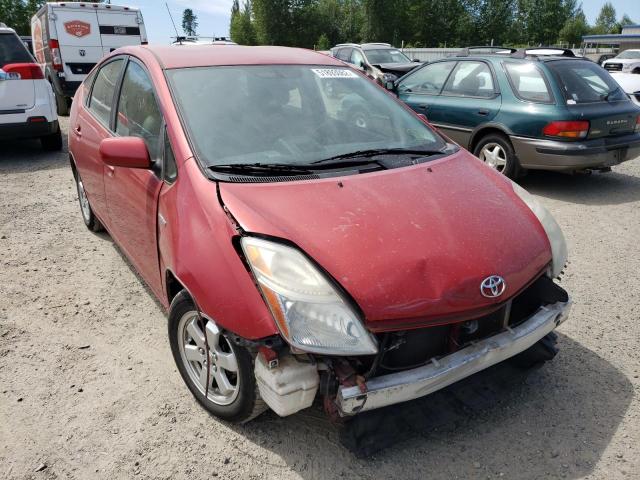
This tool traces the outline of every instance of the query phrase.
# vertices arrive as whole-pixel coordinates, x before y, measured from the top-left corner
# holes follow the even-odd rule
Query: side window
[[[116,134],[123,136],[132,136],[139,137],[145,140],[152,160],[157,160],[161,158],[162,134],[162,116],[155,98],[151,81],[142,67],[134,61],[130,61],[123,79],[116,119]]]
[[[419,70],[400,83],[398,89],[399,93],[409,92],[435,95],[439,94],[451,71],[457,62],[439,62],[424,67]]]
[[[91,88],[96,75],[97,70],[95,70],[87,76],[83,82],[84,94],[83,102],[88,108],[90,98]]]
[[[541,103],[550,103],[553,101],[545,80],[540,70],[533,63],[504,63],[505,69],[512,87],[517,96],[523,100]]]
[[[492,75],[488,65],[482,62],[464,61],[460,61],[450,77],[443,91],[443,94],[470,97],[494,97],[494,87]]]
[[[359,50],[355,49],[353,49],[353,54],[352,52],[350,63],[351,63],[359,67],[365,65],[365,60],[363,55]]]
[[[337,58],[341,60],[346,62],[350,62],[350,58],[352,50],[352,48],[341,48],[337,53]]]
[[[102,124],[108,127],[110,124],[110,120],[115,89],[123,64],[123,59],[118,59],[105,65],[97,72],[96,77],[91,93],[91,97],[89,103],[89,109],[98,119]]]
[[[164,154],[163,177],[164,180],[169,183],[173,183],[177,177],[177,168],[173,151],[165,128],[164,135]]]

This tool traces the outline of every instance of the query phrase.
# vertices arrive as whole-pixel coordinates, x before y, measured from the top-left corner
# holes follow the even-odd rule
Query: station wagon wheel
[[[474,149],[474,155],[491,167],[508,177],[512,179],[515,179],[523,173],[512,145],[508,138],[504,135],[497,133],[490,133],[479,140]]]
[[[104,229],[102,225],[93,212],[84,185],[79,173],[75,168],[73,170],[75,179],[80,207],[83,220],[88,229],[94,232],[98,232]]]
[[[202,406],[211,413],[221,418],[234,422],[244,423],[256,417],[268,408],[260,397],[254,373],[254,356],[244,347],[236,344],[229,339],[215,322],[198,314],[195,305],[187,292],[183,289],[171,302],[168,327],[170,345],[177,368],[190,391]]]

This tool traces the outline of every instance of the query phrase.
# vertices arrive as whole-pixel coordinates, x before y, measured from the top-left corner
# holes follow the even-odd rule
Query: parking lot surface
[[[38,142],[0,143],[0,479],[146,478],[159,479],[239,478],[318,479],[347,478],[453,479],[484,478],[543,479],[640,479],[640,159],[618,166],[612,173],[574,176],[546,173],[531,174],[520,183],[543,201],[564,229],[570,251],[570,263],[562,283],[575,300],[571,319],[559,328],[560,355],[542,368],[521,375],[497,367],[435,397],[390,408],[374,424],[363,419],[344,429],[331,424],[317,407],[283,419],[270,412],[243,426],[228,425],[208,415],[192,398],[176,370],[168,345],[165,314],[107,235],[89,233],[82,221],[67,153],[43,153]]]

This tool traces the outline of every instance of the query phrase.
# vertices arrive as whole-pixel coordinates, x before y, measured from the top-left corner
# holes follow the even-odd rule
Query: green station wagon
[[[529,51],[502,49],[490,54],[471,54],[469,49],[457,56],[430,63],[411,72],[387,87],[415,111],[426,115],[429,121],[446,135],[507,176],[515,178],[526,169],[569,171],[594,170],[609,171],[610,167],[640,156],[640,111],[608,73],[594,62],[573,56],[570,51],[559,53],[543,50],[534,54]]]

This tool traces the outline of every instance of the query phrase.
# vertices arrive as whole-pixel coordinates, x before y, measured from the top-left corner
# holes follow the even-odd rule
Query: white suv
[[[55,100],[51,86],[45,79],[41,68],[35,61],[13,29],[8,28],[0,22],[0,139],[31,138],[39,138],[44,150],[62,150],[62,138],[55,108]]]
[[[603,62],[602,66],[610,72],[620,72],[640,74],[640,49],[630,49],[622,52],[615,57],[607,60]]]

